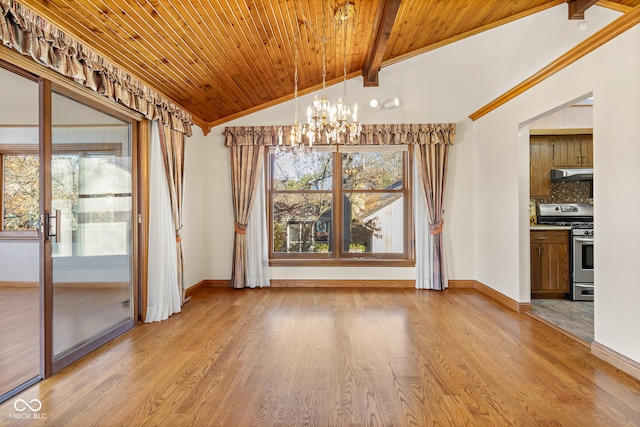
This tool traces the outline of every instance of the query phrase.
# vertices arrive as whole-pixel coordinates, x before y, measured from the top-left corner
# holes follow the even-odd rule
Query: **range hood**
[[[555,169],[551,169],[551,180],[555,182],[577,181],[592,180],[593,178],[593,168],[557,168]]]

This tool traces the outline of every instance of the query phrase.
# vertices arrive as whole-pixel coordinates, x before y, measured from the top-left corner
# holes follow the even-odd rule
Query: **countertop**
[[[548,225],[544,225],[534,224],[536,225],[531,225],[530,228],[532,230],[571,230],[572,226],[564,226]]]

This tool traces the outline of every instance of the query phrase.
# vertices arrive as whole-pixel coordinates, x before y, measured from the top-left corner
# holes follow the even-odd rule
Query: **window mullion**
[[[341,152],[333,152],[333,167],[334,171],[333,188],[334,197],[333,199],[334,209],[332,215],[333,215],[334,231],[334,247],[333,256],[337,258],[343,258],[344,254],[343,248],[344,243],[343,240],[345,223],[343,225],[344,215],[344,211],[342,189],[343,176]]]
[[[408,258],[414,260],[415,258],[415,252],[413,242],[415,238],[414,234],[413,203],[413,193],[414,189],[413,174],[413,146],[410,146],[407,152],[403,155],[404,184],[403,188],[404,192],[404,210],[403,233],[407,237],[404,242],[404,252]]]

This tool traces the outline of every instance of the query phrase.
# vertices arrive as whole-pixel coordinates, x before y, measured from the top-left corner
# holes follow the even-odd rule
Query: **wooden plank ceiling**
[[[23,0],[22,3],[192,113],[195,122],[207,132],[210,127],[293,98],[294,80],[294,34],[299,27],[299,94],[319,89],[322,81],[322,44],[320,40],[324,11],[326,27],[326,79],[328,86],[343,80],[344,28],[335,24],[334,13],[346,0],[67,0]],[[355,16],[350,19],[346,39],[347,77],[360,76],[365,69],[367,85],[377,85],[379,68],[562,3],[567,0],[469,0],[465,1],[423,0],[354,0]],[[597,4],[624,12],[640,4],[640,0],[599,0]],[[585,0],[572,0],[574,13],[585,7]]]

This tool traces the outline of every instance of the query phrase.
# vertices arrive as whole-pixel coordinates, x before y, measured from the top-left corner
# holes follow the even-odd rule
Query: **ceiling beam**
[[[362,74],[365,87],[378,86],[378,75],[382,62],[388,41],[400,6],[401,0],[380,0],[376,14],[376,18],[374,30],[374,35],[372,43],[368,51],[366,61],[363,68]]]
[[[570,20],[580,20],[584,19],[584,13],[588,8],[592,6],[598,2],[598,0],[568,0],[568,16]]]
[[[624,5],[615,1],[607,0],[601,0],[597,1],[596,5],[603,7],[620,12],[625,13],[631,12],[630,11],[634,8],[631,6]]]

